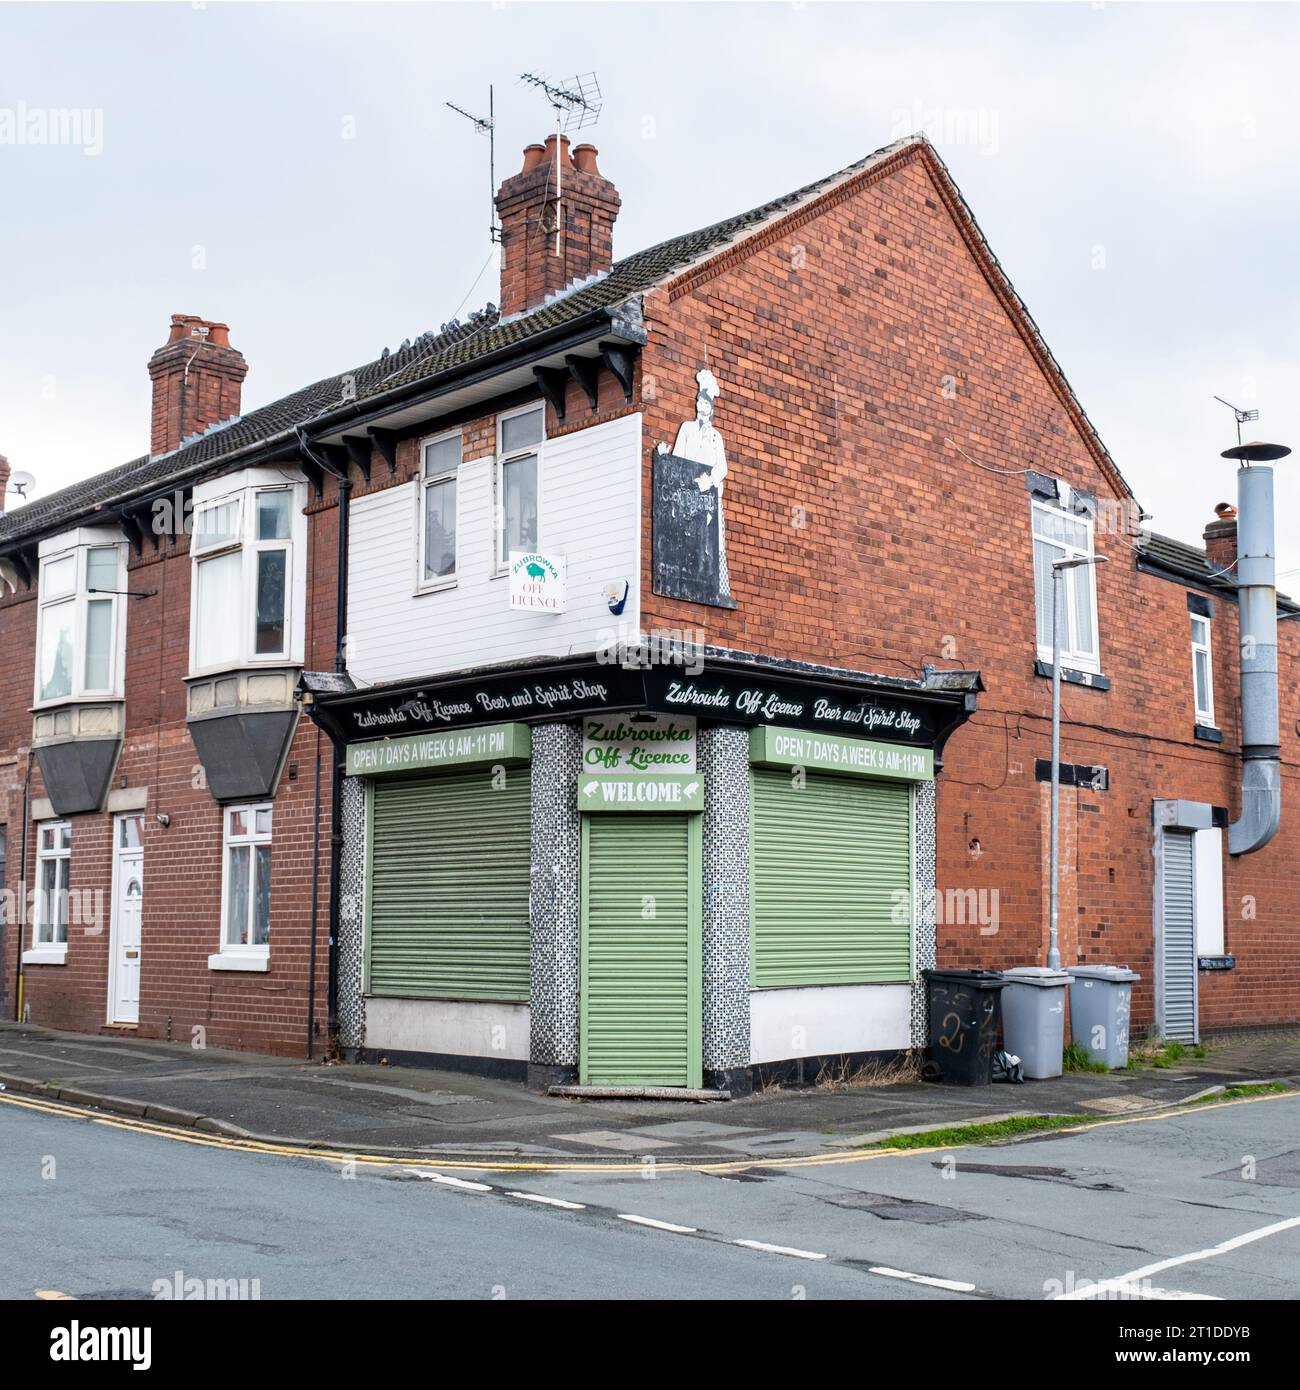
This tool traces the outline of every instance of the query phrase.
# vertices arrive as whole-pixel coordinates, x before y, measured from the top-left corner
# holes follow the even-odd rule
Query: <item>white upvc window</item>
[[[498,416],[497,439],[495,530],[496,573],[506,573],[511,552],[535,552],[541,548],[540,496],[545,424],[545,407],[538,403]]]
[[[195,498],[190,547],[192,566],[190,674],[211,673],[243,666],[301,664],[304,638],[306,540],[303,485],[268,470],[251,470],[224,481],[228,490],[218,493],[210,483]]]
[[[41,705],[82,698],[120,697],[122,693],[125,640],[125,598],[126,576],[125,545],[115,542],[95,543],[84,530],[73,534],[62,547],[57,539],[40,558],[38,586],[38,623],[34,703]]]
[[[43,953],[42,948],[60,956],[66,951],[69,916],[69,880],[72,830],[68,821],[41,823],[38,829],[37,858],[37,890],[35,895],[32,946],[34,951]]]
[[[1036,602],[1036,640],[1039,659],[1049,663],[1053,660],[1052,626],[1053,563],[1059,560],[1094,556],[1094,524],[1092,519],[1037,500],[1033,504],[1033,550]],[[1095,565],[1085,565],[1061,571],[1057,580],[1059,599],[1059,637],[1062,666],[1090,673],[1100,672],[1096,598]]]
[[[417,589],[421,591],[453,586],[457,575],[457,533],[458,473],[462,459],[462,435],[457,429],[424,442],[422,450],[422,467],[418,493],[419,521]]]
[[[223,812],[223,880],[220,949],[217,955],[208,957],[211,969],[266,969],[269,958],[269,932],[271,899],[272,805],[265,803],[227,807]]]
[[[1196,724],[1213,728],[1215,723],[1213,693],[1211,634],[1211,621],[1210,617],[1192,613],[1190,617],[1193,685]]]

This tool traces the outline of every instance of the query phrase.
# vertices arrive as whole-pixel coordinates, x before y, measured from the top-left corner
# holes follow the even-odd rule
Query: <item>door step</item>
[[[731,1100],[730,1090],[718,1090],[657,1086],[644,1086],[555,1085],[548,1088],[548,1094],[557,1097],[579,1099],[655,1099],[688,1101],[700,1103]]]

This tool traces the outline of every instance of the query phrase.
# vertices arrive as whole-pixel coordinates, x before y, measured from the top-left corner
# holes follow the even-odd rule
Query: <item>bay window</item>
[[[1057,560],[1090,557],[1094,554],[1094,523],[1091,517],[1035,501],[1033,505],[1033,551],[1036,603],[1036,639],[1039,660],[1050,663],[1053,658],[1052,625],[1053,565]],[[1085,565],[1060,572],[1055,581],[1059,604],[1058,621],[1061,666],[1085,672],[1100,672],[1094,565]]]
[[[538,551],[541,543],[539,506],[541,454],[544,437],[545,409],[538,405],[498,417],[497,486],[497,572],[508,569],[510,553]]]
[[[121,696],[125,631],[122,589],[126,586],[124,546],[118,543],[94,544],[94,531],[80,531],[47,543],[49,550],[41,556],[38,586],[38,624],[35,703],[39,705],[98,696]]]
[[[193,571],[191,614],[191,675],[259,664],[301,664],[305,602],[305,523],[301,486],[269,470],[250,470],[234,479],[219,480],[196,492],[191,540]],[[213,496],[215,488],[224,484],[227,491]]]
[[[448,586],[455,582],[457,559],[457,506],[458,472],[462,457],[461,431],[457,430],[425,443],[422,452],[422,471],[419,494],[420,517],[419,530],[419,587],[424,589]]]

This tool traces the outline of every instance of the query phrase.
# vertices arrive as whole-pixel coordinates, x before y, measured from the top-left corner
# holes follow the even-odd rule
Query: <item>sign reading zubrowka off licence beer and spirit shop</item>
[[[688,716],[613,713],[584,719],[583,772],[617,774],[691,773],[696,771],[696,719]]]

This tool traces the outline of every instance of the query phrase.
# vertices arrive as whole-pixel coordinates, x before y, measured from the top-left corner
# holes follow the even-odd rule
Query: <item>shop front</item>
[[[761,1070],[803,1077],[833,1059],[906,1050],[924,1027],[918,972],[933,961],[934,774],[945,740],[974,708],[978,674],[940,671],[911,682],[707,649],[691,665],[583,659],[452,675],[392,688],[324,690],[307,701],[313,715],[346,751],[337,953],[339,1038],[346,1051],[524,1077],[535,1085],[748,1090]]]

